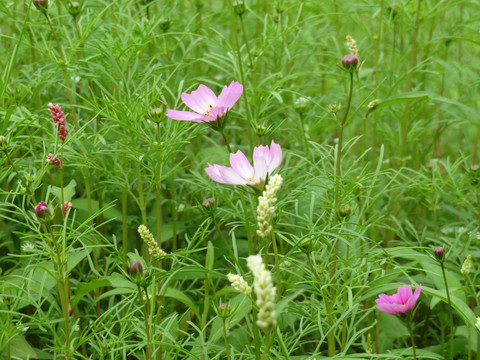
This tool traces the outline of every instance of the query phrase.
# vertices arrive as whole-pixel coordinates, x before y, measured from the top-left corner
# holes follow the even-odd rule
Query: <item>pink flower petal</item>
[[[230,85],[223,88],[221,93],[218,98],[217,105],[225,107],[228,111],[238,100],[243,92],[243,86],[238,82],[232,81]]]
[[[377,304],[378,310],[386,312],[392,314],[404,313],[408,311],[413,308],[420,294],[421,288],[421,283],[412,295],[412,288],[406,285],[399,287],[396,293],[390,296],[384,294],[380,294],[378,299],[375,300]]]
[[[256,183],[261,183],[265,181],[267,176],[268,171],[268,167],[267,162],[265,156],[265,152],[262,146],[261,146],[254,148],[253,158],[254,170],[254,176],[253,181]]]
[[[230,154],[230,163],[234,171],[244,179],[252,181],[254,174],[254,169],[249,162],[245,155],[239,150],[234,154]]]
[[[225,110],[226,110],[224,107],[216,106],[209,110],[209,115],[208,117],[204,117],[204,121],[212,122],[217,120],[218,117],[222,118],[225,114]]]
[[[205,169],[208,175],[215,181],[220,183],[236,185],[246,185],[248,182],[237,174],[233,169],[228,167],[217,165],[218,164],[213,165],[209,164],[209,167]]]
[[[281,164],[283,155],[282,156],[282,151],[280,145],[277,144],[272,140],[269,151],[269,160],[267,164],[268,166],[268,171],[270,174]]]
[[[187,111],[181,111],[168,109],[166,115],[168,117],[174,120],[178,120],[189,121],[198,122],[202,121],[202,117],[199,114]]]
[[[182,101],[190,108],[196,112],[200,114],[204,114],[211,108],[217,104],[217,98],[214,92],[205,85],[201,84],[196,91],[192,91],[191,94],[186,93],[182,93]]]

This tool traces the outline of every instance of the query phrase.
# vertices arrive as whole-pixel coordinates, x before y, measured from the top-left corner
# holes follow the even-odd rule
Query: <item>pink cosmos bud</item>
[[[353,55],[345,55],[342,60],[342,64],[346,69],[350,71],[354,70],[357,66],[358,64],[358,60],[357,56]]]
[[[142,274],[143,276],[143,268],[142,264],[138,261],[135,260],[130,263],[129,270],[131,275],[136,276],[139,274]]]
[[[445,257],[444,256],[445,251],[443,247],[439,246],[434,249],[434,253],[435,257],[439,260],[441,260]]]
[[[46,214],[49,214],[49,210],[47,205],[45,202],[41,201],[36,205],[35,210],[36,215],[40,218],[44,218]]]
[[[33,0],[33,3],[37,8],[38,9],[42,11],[46,11],[47,10],[49,5],[48,0]]]
[[[206,198],[202,203],[203,207],[208,210],[209,209],[213,208],[215,204],[215,200],[212,198]]]
[[[339,213],[340,217],[344,218],[351,214],[351,207],[347,204],[348,205],[344,205],[340,208]]]
[[[64,217],[65,217],[68,211],[72,206],[72,203],[68,201],[64,201],[63,205],[62,206],[62,213]]]
[[[68,11],[72,17],[76,17],[80,14],[81,8],[79,3],[75,1],[74,1],[68,4]]]

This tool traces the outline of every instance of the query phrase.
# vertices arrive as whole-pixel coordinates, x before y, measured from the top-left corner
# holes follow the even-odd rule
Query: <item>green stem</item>
[[[336,178],[335,201],[335,210],[338,210],[339,202],[339,194],[341,171],[341,159],[343,136],[343,128],[345,127],[348,115],[350,109],[353,91],[353,86],[354,80],[352,71],[350,74],[350,83],[349,92],[346,110],[343,118],[339,126],[339,132],[337,149],[336,160]]]
[[[65,85],[67,89],[67,94],[71,109],[71,113],[74,123],[75,129],[77,132],[79,128],[74,104],[72,91],[70,81],[68,77],[67,67],[68,63],[61,45],[56,32],[53,26],[50,18],[47,12],[44,10],[44,15],[45,15],[48,23],[56,42],[57,46],[62,62],[59,67],[61,68],[64,76],[65,81]]]
[[[142,218],[142,222],[144,225],[148,227],[147,221],[146,210],[146,206],[144,196],[143,181],[140,168],[139,160],[135,161],[135,166],[137,178],[138,188],[138,197],[141,214]],[[144,250],[145,258],[148,265],[149,262],[149,254],[148,249],[146,244],[144,244]]]
[[[452,305],[450,297],[448,285],[443,261],[441,261],[441,265],[442,273],[446,291],[449,308],[450,333],[450,351],[451,359],[453,360],[454,356],[454,329],[453,318]]]
[[[241,28],[242,32],[244,38],[247,51],[247,52],[251,66],[253,66],[253,59],[251,53],[247,35],[245,30],[243,18],[243,15],[239,15],[240,19]]]
[[[249,255],[251,255],[255,254],[256,250],[255,244],[253,242],[253,238],[251,232],[249,217],[244,195],[242,191],[240,189],[240,196],[243,210],[244,214],[245,224],[247,232],[248,243]]]
[[[223,333],[225,345],[226,350],[227,360],[229,360],[231,359],[230,355],[230,351],[229,346],[227,335],[226,323],[226,319],[224,317],[223,320]]]
[[[220,229],[215,217],[214,214],[211,215],[213,223],[223,242],[231,257],[234,261],[240,272],[243,277],[245,277],[245,274],[238,260],[228,242]]]
[[[271,239],[273,247],[275,260],[277,286],[278,286],[278,293],[280,297],[282,293],[282,292],[281,271],[280,273],[279,259],[277,246],[276,241],[275,231],[272,229],[271,235]]]
[[[142,290],[139,284],[137,282],[137,287],[140,301],[141,303],[144,316],[144,320],[146,331],[147,338],[146,355],[147,360],[151,360],[152,359],[151,354],[151,343],[150,328],[148,318],[147,305],[148,299],[148,294],[145,288],[145,292],[147,300],[146,303],[145,301],[144,303]]]
[[[270,349],[273,343],[275,336],[274,331],[275,333],[275,328],[269,332],[267,337],[268,339],[268,341],[262,357],[262,360],[264,360],[268,359]]]
[[[408,319],[408,326],[411,340],[412,346],[413,356],[413,360],[415,360],[417,359],[416,354],[416,350],[414,337],[413,333],[412,322],[412,316],[409,312]]]
[[[226,146],[229,154],[233,153],[232,152],[230,145],[227,139],[223,129],[219,131],[221,133],[223,140],[224,138],[225,144]]]

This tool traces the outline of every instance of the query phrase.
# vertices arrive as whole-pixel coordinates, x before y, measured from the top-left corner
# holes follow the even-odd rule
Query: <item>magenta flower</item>
[[[49,102],[48,107],[51,113],[52,118],[54,122],[57,126],[58,135],[61,141],[65,141],[65,140],[67,133],[66,123],[64,114],[61,108],[58,104],[54,106],[51,102],[50,104]]]
[[[215,181],[220,183],[236,185],[249,185],[262,188],[268,175],[270,175],[280,164],[282,160],[282,152],[281,147],[272,140],[270,147],[266,146],[259,146],[254,148],[253,157],[253,167],[244,154],[240,150],[234,154],[230,154],[230,161],[231,167],[228,167],[215,164],[213,165],[209,164],[209,167],[205,169],[208,175]]]
[[[166,115],[168,117],[174,120],[180,120],[198,122],[214,122],[224,117],[224,116],[234,105],[243,93],[243,87],[239,82],[232,81],[230,85],[224,87],[218,98],[212,90],[201,83],[196,91],[192,91],[191,94],[186,93],[182,93],[182,101],[195,112],[168,109]]]
[[[44,201],[40,201],[35,207],[35,212],[37,216],[37,217],[42,218],[47,214],[49,213],[49,210],[47,205]]]
[[[375,300],[378,306],[378,310],[391,314],[405,313],[413,308],[420,294],[421,290],[421,285],[420,283],[413,294],[411,286],[404,285],[404,286],[398,288],[397,293],[390,296],[384,294],[380,294],[378,299]]]

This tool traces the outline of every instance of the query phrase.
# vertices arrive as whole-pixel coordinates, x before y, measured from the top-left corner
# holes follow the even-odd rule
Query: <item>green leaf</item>
[[[402,103],[418,100],[424,100],[429,98],[428,92],[423,91],[418,92],[413,92],[405,93],[398,95],[382,100],[373,108],[368,111],[372,112],[379,109],[397,104]]]
[[[209,272],[212,271],[213,267],[215,254],[214,253],[214,248],[211,242],[212,241],[208,241],[208,245],[206,257],[206,268]]]
[[[467,304],[463,301],[452,295],[450,297],[452,303],[452,307],[461,315],[464,320],[468,325],[475,326],[476,319],[475,315]],[[445,293],[422,285],[422,291],[428,294],[438,298],[444,302],[448,305],[448,300]]]
[[[100,287],[103,287],[110,286],[110,282],[106,279],[101,279],[103,280],[93,280],[87,283],[81,283],[77,286],[75,298],[71,301],[71,306],[73,310],[79,301],[88,293],[91,291]]]
[[[73,199],[72,202],[73,208],[81,211],[77,212],[77,216],[81,221],[88,219],[88,204],[87,199],[80,198],[78,199]],[[103,213],[104,218],[108,220],[114,220],[121,221],[122,217],[121,212],[111,206],[110,208],[106,209]],[[93,213],[98,212],[99,208],[99,204],[97,200],[91,199],[92,209]]]
[[[11,357],[15,358],[26,359],[37,359],[38,357],[34,350],[21,334],[17,332],[10,341],[10,349]],[[2,356],[5,356],[6,360],[6,349],[2,352]]]
[[[190,297],[183,293],[182,291],[169,287],[166,291],[164,295],[166,297],[170,297],[180,302],[181,302],[187,306],[194,312],[200,322],[201,318],[200,313],[197,307]]]
[[[71,201],[76,192],[75,188],[77,184],[75,180],[73,178],[68,185],[64,187],[64,201]],[[52,192],[57,199],[58,199],[59,203],[61,203],[62,196],[60,187],[52,186],[51,189],[51,194]]]

